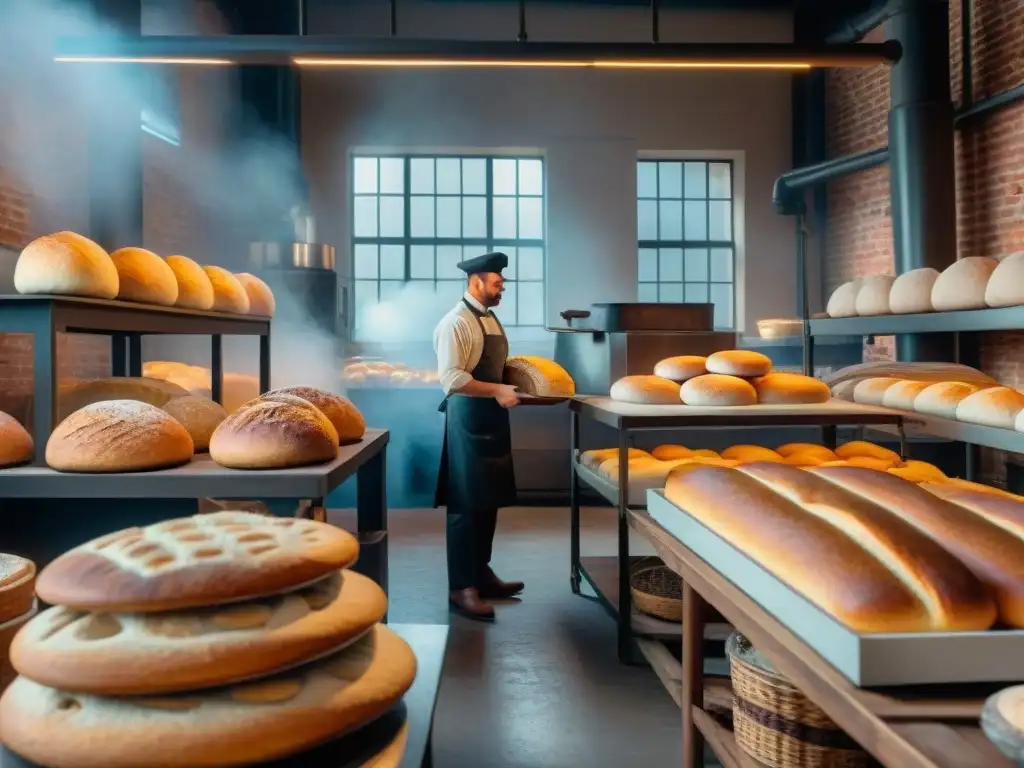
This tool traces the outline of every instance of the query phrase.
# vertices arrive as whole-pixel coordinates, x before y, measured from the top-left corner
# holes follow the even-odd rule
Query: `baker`
[[[458,263],[458,268],[467,274],[467,290],[457,305],[445,315],[434,331],[434,344],[442,386],[446,396],[438,410],[445,413],[445,434],[434,507],[447,506],[447,559],[450,607],[474,620],[493,621],[495,612],[486,600],[509,598],[523,591],[523,582],[505,582],[498,578],[489,565],[499,508],[514,505],[516,497],[508,410],[520,403],[514,387],[502,383],[509,346],[502,326],[491,310],[499,305],[504,288],[502,273],[509,263],[505,253],[490,253]]]

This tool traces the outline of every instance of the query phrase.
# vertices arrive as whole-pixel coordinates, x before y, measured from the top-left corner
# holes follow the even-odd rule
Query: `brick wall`
[[[970,123],[956,134],[956,171],[959,256],[1003,256],[1024,250],[1024,104],[1019,104]],[[829,216],[825,273],[826,293],[853,277],[894,271],[888,172],[887,166],[835,182],[829,186]],[[829,152],[832,157],[865,151],[887,144],[888,75],[884,68],[829,72],[827,90]],[[1024,0],[974,0],[973,9],[972,75],[975,101],[1024,83]],[[1007,385],[1024,389],[1024,332],[986,334],[983,349],[983,369]],[[959,1],[950,2],[951,82],[954,103],[962,104]],[[881,340],[866,356],[876,358],[891,355],[891,340]]]

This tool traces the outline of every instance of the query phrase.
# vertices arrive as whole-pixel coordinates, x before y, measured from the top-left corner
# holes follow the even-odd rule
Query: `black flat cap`
[[[500,275],[503,269],[508,266],[508,256],[500,252],[493,252],[469,259],[458,263],[457,267],[469,275],[485,273],[496,273]]]

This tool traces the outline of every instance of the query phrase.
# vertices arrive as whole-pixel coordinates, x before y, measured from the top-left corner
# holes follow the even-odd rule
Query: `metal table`
[[[679,640],[679,625],[638,614],[632,607],[630,588],[629,491],[627,454],[632,434],[638,431],[797,426],[822,428],[822,444],[835,448],[837,426],[891,425],[898,431],[902,456],[906,453],[901,413],[888,409],[865,406],[834,399],[815,405],[763,405],[732,407],[699,407],[680,405],[638,405],[613,401],[607,397],[581,397],[570,401],[572,472],[570,490],[570,576],[573,593],[580,595],[582,579],[586,579],[602,605],[618,622],[618,657],[624,664],[634,661],[633,648],[637,637]],[[580,418],[590,419],[615,429],[618,433],[619,473],[617,487],[603,488],[595,486],[618,510],[618,544],[615,558],[580,558],[580,485],[586,481],[577,470],[576,456],[580,448]]]

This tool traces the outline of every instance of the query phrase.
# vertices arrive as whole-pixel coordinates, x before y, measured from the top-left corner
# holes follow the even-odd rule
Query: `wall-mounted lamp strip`
[[[125,57],[59,56],[54,58],[55,62],[62,63],[127,64],[176,65],[214,65],[218,66],[235,65],[235,61],[225,59],[207,58],[155,57]]]
[[[772,70],[795,71],[809,70],[814,66],[806,62],[729,62],[707,61],[577,61],[541,61],[519,60],[500,61],[482,60],[398,59],[357,59],[325,58],[293,58],[294,65],[305,67],[334,67],[338,68],[353,67],[426,68],[492,67],[513,68],[517,67],[622,69],[667,70],[683,69],[696,70]]]

